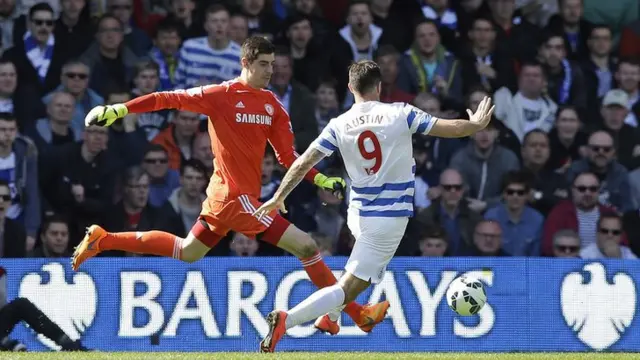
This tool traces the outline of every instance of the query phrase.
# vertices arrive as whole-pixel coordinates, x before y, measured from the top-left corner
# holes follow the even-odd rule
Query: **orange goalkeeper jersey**
[[[245,194],[259,198],[261,187],[261,168],[267,142],[271,144],[278,160],[284,167],[289,168],[298,156],[294,149],[294,140],[289,115],[275,95],[270,90],[256,89],[244,84],[237,80],[233,80],[217,85],[202,86],[189,89],[154,93],[136,98],[126,103],[129,112],[134,113],[150,112],[165,109],[179,109],[208,115],[208,130],[211,140],[212,149],[215,155],[214,164],[215,169],[207,190],[208,198],[215,201],[224,201]],[[305,178],[312,182],[317,172],[313,168]]]

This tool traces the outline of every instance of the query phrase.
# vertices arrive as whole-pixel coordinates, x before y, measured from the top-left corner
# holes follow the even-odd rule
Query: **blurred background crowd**
[[[240,75],[240,45],[248,35],[263,34],[279,45],[270,88],[290,112],[297,152],[301,154],[331,119],[354,102],[347,90],[347,67],[353,60],[372,59],[380,64],[383,76],[382,102],[408,102],[440,118],[464,117],[486,95],[493,96],[496,108],[491,126],[467,139],[413,138],[417,166],[414,202],[416,211],[397,254],[407,256],[541,256],[632,259],[640,254],[640,91],[640,7],[637,0],[217,0],[0,0],[0,257],[66,257],[83,236],[85,226],[97,222],[110,231],[165,230],[185,237],[199,213],[214,159],[203,115],[184,111],[166,111],[128,116],[109,128],[83,127],[84,116],[93,106],[123,102],[148,93],[222,82]],[[346,201],[340,201],[304,182],[290,196],[287,218],[303,230],[311,232],[325,255],[348,255],[355,241],[346,227]],[[280,250],[237,234],[232,234],[209,254],[215,256],[282,255]],[[271,151],[267,151],[262,164],[262,201],[272,197],[284,172]],[[318,169],[329,175],[344,175],[340,157],[336,155],[323,161]],[[133,256],[120,253],[105,253],[109,256]]]

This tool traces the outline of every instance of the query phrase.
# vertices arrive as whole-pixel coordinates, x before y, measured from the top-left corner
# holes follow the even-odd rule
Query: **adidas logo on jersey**
[[[245,108],[245,106],[242,101],[240,101],[234,106],[237,108]]]

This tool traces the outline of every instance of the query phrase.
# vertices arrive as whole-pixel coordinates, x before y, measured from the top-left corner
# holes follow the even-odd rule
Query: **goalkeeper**
[[[185,239],[162,231],[110,233],[96,225],[89,226],[86,236],[76,249],[71,263],[76,271],[81,263],[103,251],[114,250],[170,257],[192,263],[201,258],[230,231],[238,232],[252,238],[260,234],[260,240],[276,246],[298,257],[312,282],[319,288],[335,285],[336,278],[324,262],[313,239],[279,215],[275,210],[260,219],[252,214],[262,205],[258,200],[261,189],[261,167],[267,143],[272,146],[280,163],[288,169],[297,158],[293,145],[294,140],[289,115],[272,92],[264,90],[270,78],[269,68],[262,65],[273,63],[273,46],[265,38],[251,37],[243,45],[242,72],[239,78],[220,84],[166,92],[158,92],[142,96],[125,103],[94,108],[84,120],[87,125],[107,126],[129,113],[142,113],[168,109],[179,109],[208,115],[208,129],[214,155],[214,171],[207,189],[207,198],[203,203],[202,212]],[[389,304],[385,301],[375,305],[362,306],[354,302],[347,305],[345,311],[363,331],[369,331],[384,318]],[[311,168],[305,179],[341,198],[345,185],[344,179],[328,177]],[[318,326],[321,331],[335,333],[336,326]]]

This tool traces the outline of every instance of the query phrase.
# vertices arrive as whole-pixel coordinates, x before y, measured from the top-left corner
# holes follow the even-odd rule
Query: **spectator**
[[[148,201],[149,195],[150,178],[140,166],[134,166],[126,169],[123,174],[123,189],[122,200],[114,205],[101,209],[103,213],[101,224],[110,232],[138,231],[160,230],[176,234],[181,230],[182,226],[181,220],[174,213],[171,205],[165,203],[162,207],[158,208],[151,206]],[[108,251],[101,254],[103,256],[114,256],[122,253],[118,251]]]
[[[419,256],[428,257],[442,257],[446,255],[448,250],[448,242],[447,235],[444,229],[439,227],[435,227],[430,229],[420,238],[419,243]]]
[[[117,155],[120,160],[122,166],[126,167],[136,165],[141,163],[145,151],[148,144],[145,131],[141,128],[137,127],[137,120],[140,114],[133,114],[129,113],[122,120],[118,120],[109,127],[109,133],[108,148]],[[117,88],[115,88],[108,91],[106,97],[107,104],[125,103],[131,99],[131,93]]]
[[[203,164],[199,160],[192,159],[187,161],[182,165],[180,173],[180,187],[176,188],[168,199],[168,201],[176,216],[181,220],[182,226],[182,231],[175,234],[182,237],[186,237],[189,231],[198,218],[202,209],[202,204],[206,197],[204,190],[207,183],[206,170]]]
[[[608,212],[614,212],[612,208],[602,205],[598,203],[598,192],[600,188],[600,182],[595,174],[589,172],[585,172],[580,174],[573,179],[571,191],[571,200],[562,201],[554,207],[546,219],[543,232],[542,251],[542,256],[553,256],[553,234],[563,229],[569,229],[577,232],[581,240],[581,248],[585,248],[590,245],[596,242],[597,222],[601,214]],[[626,244],[626,239],[622,241]]]
[[[170,12],[166,19],[169,21],[175,22],[179,25],[180,37],[185,40],[200,37],[206,35],[203,25],[201,21],[196,21],[194,14],[196,7],[196,2],[193,0],[170,0]]]
[[[273,151],[270,147],[267,147],[262,161],[261,174],[261,193],[259,201],[264,202],[272,198],[278,188],[280,184],[280,178],[276,172],[275,173],[277,163],[275,155]]]
[[[35,144],[29,139],[17,134],[17,123],[15,117],[9,113],[0,113],[0,179],[6,181],[12,190],[10,204],[6,211],[5,217],[15,220],[24,226],[27,234],[27,251],[32,250],[34,245],[41,218],[40,193],[38,186],[38,174],[37,151]]]
[[[302,154],[318,135],[314,111],[315,105],[312,93],[303,85],[293,79],[292,58],[283,48],[276,53],[270,88],[279,99],[283,106],[290,115],[292,129],[295,136],[295,145],[298,152]]]
[[[413,156],[415,164],[414,175],[415,173],[415,190],[413,199],[413,203],[416,211],[426,208],[430,205],[433,192],[432,186],[436,185],[439,172],[435,167],[431,157],[432,155],[432,141],[425,136],[417,134],[412,137]]]
[[[309,234],[314,240],[318,246],[319,251],[321,256],[325,257],[329,256],[333,256],[335,247],[334,239],[322,233],[316,232]]]
[[[60,0],[61,10],[60,17],[55,21],[54,35],[56,40],[62,42],[65,46],[64,53],[71,59],[79,57],[90,45],[93,39],[95,30],[93,25],[88,16],[82,16],[86,14],[85,8],[87,4],[87,0]]]
[[[567,171],[566,176],[569,182],[573,182],[573,178],[578,174],[588,171],[592,172],[598,176],[600,183],[604,185],[600,189],[599,201],[601,204],[613,207],[620,211],[625,212],[636,208],[633,198],[629,181],[628,171],[615,159],[616,155],[616,148],[612,137],[607,131],[596,131],[589,136],[588,145],[589,149],[587,158],[574,162]]]
[[[170,125],[156,136],[151,143],[162,145],[167,152],[169,161],[169,169],[179,170],[182,162],[192,157],[192,145],[198,130],[200,120],[198,114],[187,111],[176,110],[173,113]]]
[[[45,219],[40,232],[40,245],[30,252],[29,257],[48,258],[66,258],[71,256],[71,253],[68,248],[69,240],[69,227],[65,219],[62,217],[54,215]]]
[[[160,70],[159,66],[156,62],[148,60],[136,64],[133,82],[135,87],[131,92],[137,96],[143,96],[157,91],[160,86]],[[153,112],[138,114],[136,123],[136,127],[143,129],[146,134],[146,139],[150,141],[154,140],[168,125],[170,110],[162,110]]]
[[[542,229],[544,218],[539,212],[527,205],[527,200],[530,195],[531,187],[529,182],[529,178],[525,172],[517,172],[513,171],[506,174],[503,181],[503,191],[502,191],[504,203],[501,203],[488,210],[484,216],[486,220],[492,220],[498,223],[503,231],[502,238],[502,247],[505,251],[514,256],[538,256],[540,252],[540,245]]]
[[[249,257],[256,256],[259,249],[259,243],[254,239],[248,237],[240,233],[234,233],[233,236],[232,241],[230,245],[230,249],[231,253],[228,255],[232,256]]]
[[[424,17],[429,20],[434,21],[438,26],[438,30],[442,37],[442,43],[449,49],[455,53],[457,49],[456,39],[459,35],[458,28],[458,19],[455,11],[450,8],[450,0],[426,0],[422,10]]]
[[[568,59],[568,43],[562,35],[554,33],[549,33],[544,36],[540,49],[540,57],[545,71],[547,84],[547,92],[550,98],[559,105],[572,105],[581,111],[586,110],[587,104],[587,94],[584,90],[585,86],[584,76],[578,63]],[[575,1],[573,0],[564,0],[567,1]]]
[[[587,91],[587,98],[589,113],[596,112],[597,108],[606,93],[614,87],[615,60],[611,54],[612,48],[612,34],[611,29],[603,25],[596,25],[592,29],[589,35],[588,42],[588,52],[585,57],[581,60],[581,67],[585,77],[585,88],[583,91]]]
[[[464,85],[463,92],[468,93],[473,86],[480,85],[487,91],[494,91],[502,87],[513,88],[516,84],[512,84],[514,77],[512,60],[509,55],[501,51],[496,45],[496,32],[494,23],[489,18],[479,17],[472,21],[472,25],[469,31],[470,45],[462,50],[461,55],[462,76],[464,80]]]
[[[87,65],[77,60],[70,60],[63,65],[60,80],[60,85],[52,92],[46,95],[42,100],[45,105],[49,104],[54,93],[61,91],[69,92],[75,99],[75,107],[73,112],[71,126],[76,130],[81,131],[85,128],[84,120],[85,116],[91,109],[104,103],[104,99],[95,91],[89,88],[90,69]]]
[[[40,119],[36,123],[36,127],[26,134],[34,141],[39,153],[45,153],[49,151],[50,147],[80,141],[82,137],[82,131],[77,128],[72,126],[72,119],[75,107],[75,98],[68,92],[60,91],[52,94],[47,109],[48,117]]]
[[[446,108],[458,108],[461,104],[462,93],[463,89],[462,76],[459,61],[442,46],[437,26],[433,21],[425,20],[415,27],[415,38],[413,46],[401,59],[398,80],[398,88],[408,93],[415,94],[422,92],[431,92],[442,98]]]
[[[136,56],[140,57],[146,55],[153,44],[145,32],[134,25],[132,20],[133,8],[133,0],[106,0],[108,9],[114,16],[118,18],[123,25],[124,37],[124,44],[133,51]]]
[[[557,258],[580,258],[580,250],[581,248],[579,235],[573,230],[566,229],[564,230],[560,230],[553,235],[553,256]]]
[[[414,95],[405,92],[397,87],[398,76],[399,72],[399,65],[400,55],[393,45],[382,45],[376,53],[375,60],[378,64],[380,68],[382,87],[380,98],[381,102],[389,103],[400,102],[410,103],[414,99]]]
[[[153,206],[159,207],[164,204],[180,185],[180,175],[178,171],[169,168],[168,161],[168,157],[166,149],[160,145],[156,144],[150,144],[147,150],[142,163],[142,167],[150,177],[149,196],[149,203]]]
[[[604,129],[612,135],[617,146],[616,152],[618,162],[631,172],[640,166],[640,129],[635,128],[624,122],[629,113],[627,93],[619,89],[615,89],[608,92],[604,98],[600,112],[603,120]]]
[[[331,119],[337,117],[340,113],[337,89],[337,82],[333,79],[327,79],[320,82],[315,94],[316,99],[315,106],[315,110],[316,122],[318,126],[318,134],[324,129]]]
[[[370,7],[373,18],[373,23],[382,29],[382,34],[378,44],[387,44],[392,45],[400,52],[404,52],[410,47],[413,34],[413,25],[422,19],[423,15],[420,9],[420,2],[406,1],[380,0],[371,0]]]
[[[640,18],[626,25],[622,30],[620,41],[620,46],[619,50],[620,52],[620,56],[626,58],[640,58]]]
[[[38,3],[29,10],[28,21],[28,30],[24,36],[24,40],[15,44],[3,54],[3,58],[14,63],[17,69],[17,73],[20,80],[19,86],[33,87],[41,97],[55,88],[60,78],[61,68],[69,55],[64,52],[64,46],[60,41],[56,41],[53,31],[54,25],[54,15],[52,7],[45,3]]]
[[[515,0],[488,0],[491,18],[497,25],[497,35],[496,42],[502,46],[509,53],[510,57],[514,59],[519,63],[532,60],[536,58],[537,52],[536,46],[539,42],[540,29],[536,26],[532,24],[515,12]]]
[[[314,40],[314,35],[312,31],[311,21],[309,17],[302,15],[295,15],[287,18],[286,21],[285,34],[286,38],[285,42],[289,50],[293,64],[293,79],[294,79],[312,91],[316,90],[319,84],[320,77],[326,74],[329,66],[325,66],[325,58]]]
[[[543,215],[547,215],[558,202],[568,197],[567,185],[564,176],[553,170],[549,170],[547,166],[550,152],[549,145],[549,139],[546,133],[540,130],[531,130],[525,137],[523,141],[522,150],[523,169],[531,175],[532,179],[532,190],[529,196],[529,200],[532,207]]]
[[[497,222],[490,220],[482,220],[476,225],[473,237],[473,247],[464,255],[479,257],[487,256],[492,257],[499,257],[512,256],[502,249],[502,230],[500,226]]]
[[[460,149],[464,147],[465,142],[457,138],[443,138],[428,136],[414,135],[414,158],[416,158],[417,167],[416,174],[422,178],[426,184],[437,185],[440,172],[449,167],[453,155]],[[435,117],[442,118],[450,117],[450,113],[442,111],[440,100],[435,95],[428,93],[419,93],[413,100],[413,105]],[[416,156],[420,152],[424,152],[425,159],[418,161],[418,157]]]
[[[614,214],[601,214],[597,224],[598,228],[598,232],[596,236],[596,242],[585,247],[580,252],[580,257],[584,259],[597,259],[610,258],[633,259],[637,259],[637,256],[626,246],[620,244],[622,232],[622,218]]]
[[[478,132],[471,136],[472,140],[465,148],[459,150],[453,157],[451,161],[451,166],[459,171],[468,187],[469,206],[473,211],[481,212],[499,202],[500,198],[502,177],[511,170],[516,170],[520,167],[518,159],[514,153],[500,145],[496,144],[498,133],[494,124],[490,123],[484,130]]]
[[[0,258],[21,258],[25,257],[26,253],[33,248],[35,242],[35,238],[32,244],[27,243],[25,230],[23,225],[20,223],[7,217],[7,211],[11,205],[11,193],[8,181],[0,179]]]
[[[317,225],[317,229],[321,229],[323,233],[330,237],[334,243],[337,243],[340,236],[341,230],[346,223],[346,218],[341,211],[342,201],[334,196],[330,193],[321,189],[317,189],[317,200],[314,215],[314,220]],[[339,170],[329,169],[324,173],[328,176],[341,176]]]
[[[47,154],[42,154],[40,165],[42,169],[40,183],[51,211],[62,215],[71,220],[71,246],[75,246],[80,239],[78,238],[84,231],[85,227],[98,222],[101,211],[111,203],[114,197],[115,175],[121,168],[120,161],[113,150],[107,150],[107,143],[109,139],[108,129],[104,127],[92,126],[84,129],[82,142],[66,144]]]
[[[439,196],[433,200],[430,206],[418,213],[411,227],[415,229],[415,233],[441,226],[447,232],[448,253],[453,256],[458,256],[465,252],[473,243],[473,234],[476,224],[483,218],[469,208],[469,201],[464,198],[466,187],[461,175],[456,169],[447,169],[440,174]],[[404,253],[412,255],[418,250],[418,244],[405,242],[400,245]]]
[[[553,116],[555,115],[557,107],[556,103],[544,93],[545,75],[541,65],[534,62],[526,62],[521,67],[521,71],[518,78],[518,91],[513,95],[509,89],[505,87],[500,88],[494,95],[495,108],[495,117],[500,120],[515,133],[519,140],[521,141],[526,133],[534,129],[540,129],[546,131],[552,130],[553,122]]]
[[[92,71],[89,83],[89,87],[102,94],[106,93],[109,88],[116,87],[126,87],[133,78],[134,65],[138,62],[138,58],[132,50],[123,43],[124,35],[124,27],[120,20],[112,15],[107,14],[102,16],[97,23],[96,41],[82,54],[81,59]]]
[[[377,49],[379,40],[382,34],[382,29],[373,24],[373,20],[368,1],[364,0],[356,0],[349,3],[348,11],[346,21],[346,25],[339,30],[339,36],[331,42],[333,45],[333,53],[331,56],[331,71],[338,80],[340,93],[339,99],[344,99],[348,80],[348,66],[353,62],[364,59],[373,60],[374,53]],[[351,104],[352,100],[350,92],[345,95],[349,98],[345,103],[345,107]]]
[[[327,39],[330,35],[329,33],[333,30],[333,26],[323,17],[319,8],[316,0],[292,0],[292,13],[302,14],[307,16],[311,19],[312,30],[318,44],[325,44]],[[372,8],[374,5],[372,2]]]
[[[551,17],[547,26],[547,30],[551,32],[564,35],[569,44],[568,58],[575,60],[587,57],[588,53],[587,43],[592,31],[594,25],[583,18],[583,0],[559,0],[559,13]]]
[[[588,136],[583,130],[583,125],[575,108],[571,106],[564,106],[559,108],[556,113],[555,124],[553,129],[549,133],[551,152],[547,168],[551,170],[563,173],[571,166],[572,162],[579,160],[587,155],[587,145]]]
[[[630,240],[629,246],[636,256],[640,256],[640,210],[636,210],[627,212],[623,216],[623,226],[624,232]]]
[[[207,179],[210,178],[213,173],[214,167],[214,160],[215,156],[211,147],[209,135],[205,132],[200,132],[202,133],[197,133],[195,138],[192,144],[192,158],[201,161],[207,171],[206,170],[206,175]]]
[[[623,90],[627,93],[629,100],[628,107],[632,110],[625,120],[625,123],[638,128],[638,118],[640,118],[640,102],[637,101],[640,99],[640,93],[639,89],[640,85],[640,62],[634,59],[619,59],[618,66],[615,75],[615,79],[619,89]]]
[[[0,112],[13,113],[18,121],[18,127],[21,132],[33,126],[36,120],[45,114],[44,106],[38,101],[33,101],[31,95],[36,90],[30,90],[27,85],[18,87],[18,80],[16,67],[13,62],[6,60],[0,59]]]
[[[189,39],[184,42],[180,51],[178,67],[176,71],[174,80],[179,88],[188,88],[199,85],[212,83],[217,84],[234,78],[240,75],[241,70],[240,59],[240,45],[230,40],[228,34],[230,12],[223,6],[215,3],[206,9],[205,16],[205,28],[208,36]]]
[[[242,12],[248,19],[249,27],[249,35],[256,35],[258,34],[267,35],[272,41],[280,29],[280,24],[279,20],[272,12],[269,8],[265,6],[265,1],[261,0],[239,0]]]
[[[496,141],[497,143],[514,152],[514,154],[519,155],[521,150],[521,144],[519,139],[515,132],[502,121],[494,121],[493,123],[498,131],[498,137]],[[477,111],[479,105],[484,97],[491,97],[491,93],[487,92],[482,86],[476,86],[471,88],[466,100],[467,106],[473,112]],[[453,114],[448,116],[454,116]]]
[[[182,38],[180,37],[179,24],[168,20],[163,20],[157,26],[155,34],[154,44],[149,53],[149,57],[158,65],[160,85],[158,90],[166,91],[174,89],[177,84],[175,81],[175,71],[178,64],[179,54]]]
[[[230,39],[238,44],[242,44],[249,36],[248,20],[243,14],[237,13],[231,15],[229,23],[229,33]]]
[[[0,53],[5,51],[10,48],[14,46],[14,40],[13,32],[15,25],[17,19],[20,18],[21,14],[16,4],[17,0],[7,0],[0,3],[0,14],[2,15],[2,19],[0,21],[0,30],[1,36],[0,38],[1,42],[0,47],[2,51]]]

